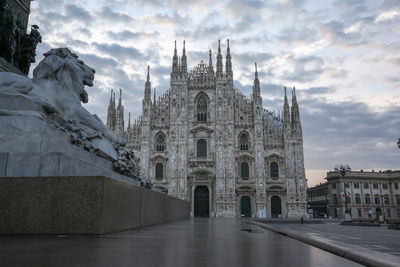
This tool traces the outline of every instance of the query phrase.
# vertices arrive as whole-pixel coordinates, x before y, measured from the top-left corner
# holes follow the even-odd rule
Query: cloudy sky
[[[178,44],[178,51],[182,50],[182,41],[186,40],[189,70],[202,59],[207,60],[208,49],[216,50],[219,37],[225,52],[226,38],[230,38],[235,84],[245,95],[250,96],[255,61],[258,62],[264,108],[281,111],[283,103],[283,86],[296,87],[299,101],[304,135],[305,164],[309,186],[323,181],[326,173],[339,163],[350,164],[353,170],[369,170],[400,169],[400,151],[395,143],[400,136],[400,0],[327,0],[323,1],[292,0],[270,1],[246,0],[215,1],[157,0],[36,0],[31,5],[30,24],[39,24],[44,43],[39,44],[37,61],[41,60],[43,53],[51,48],[68,47],[74,51],[89,65],[96,69],[95,86],[89,89],[89,102],[85,107],[105,121],[110,91],[122,88],[125,111],[131,111],[133,119],[140,115],[146,69],[150,64],[152,85],[160,94],[168,90],[174,39]]]

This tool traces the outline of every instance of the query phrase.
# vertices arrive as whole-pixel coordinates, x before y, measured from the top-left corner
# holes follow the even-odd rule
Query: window
[[[374,194],[374,202],[376,205],[380,204],[380,196],[376,194],[375,196]]]
[[[205,96],[203,95],[202,95],[198,98],[197,103],[197,121],[207,121],[207,100]]]
[[[242,150],[247,151],[249,148],[249,138],[247,133],[243,133],[240,135],[239,142],[239,146],[240,150]]]
[[[378,189],[378,183],[373,183],[373,189]]]
[[[359,182],[354,182],[354,187],[355,189],[359,189]]]
[[[399,206],[400,202],[400,195],[397,195],[395,196],[396,200],[396,204],[398,204]]]
[[[332,189],[336,189],[336,183],[332,183]]]
[[[161,133],[159,133],[156,138],[156,151],[161,152],[165,150],[165,139],[163,134]]]
[[[243,178],[247,178],[245,179],[249,178],[249,164],[246,162],[242,162],[241,165],[241,177]]]
[[[333,194],[333,202],[336,206],[337,202],[337,195],[335,194]]]
[[[368,182],[364,182],[364,189],[369,189],[369,183]]]
[[[349,188],[349,184],[351,183],[348,182],[344,182],[345,186],[345,188]]]
[[[366,194],[365,197],[365,204],[371,204],[371,199],[369,194]]]
[[[390,205],[390,200],[388,195],[384,195],[383,200],[384,198],[384,204],[386,205]]]
[[[271,177],[277,178],[278,176],[279,178],[279,173],[278,164],[276,162],[272,162],[270,165],[270,173]]]
[[[357,209],[358,213],[358,217],[362,217],[361,209]]]
[[[388,184],[384,183],[382,185],[383,190],[388,190]]]
[[[355,197],[355,203],[357,204],[361,204],[361,199],[360,194],[356,194]]]
[[[394,182],[394,187],[396,190],[399,189],[399,186],[397,182],[395,184]]]
[[[155,176],[156,180],[162,180],[163,178],[163,164],[161,163],[157,163],[155,168],[156,170],[156,174]]]
[[[205,140],[203,139],[199,139],[197,142],[197,157],[207,157],[207,144]]]

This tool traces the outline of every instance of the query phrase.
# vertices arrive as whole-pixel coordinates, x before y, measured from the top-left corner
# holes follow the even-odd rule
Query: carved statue
[[[27,75],[29,73],[30,65],[35,62],[36,50],[37,45],[42,42],[42,37],[38,31],[39,27],[36,25],[32,25],[30,34],[25,34],[22,38],[19,58],[18,67],[23,73]]]
[[[16,35],[15,37],[16,29],[16,19],[14,14],[8,9],[8,5],[5,1],[1,1],[0,4],[0,56],[5,58],[9,63],[13,64],[14,62],[13,57],[15,53],[16,43]]]

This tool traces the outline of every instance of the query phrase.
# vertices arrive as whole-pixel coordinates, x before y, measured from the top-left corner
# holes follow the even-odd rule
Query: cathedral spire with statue
[[[303,141],[299,107],[295,87],[291,93],[292,103],[290,108],[286,87],[284,91],[282,116],[263,107],[261,89],[257,64],[255,62],[254,82],[250,99],[242,94],[233,84],[234,77],[229,39],[228,38],[224,67],[220,39],[218,43],[215,72],[211,49],[207,65],[203,60],[188,72],[185,40],[183,43],[182,56],[178,57],[176,41],[173,54],[169,90],[156,98],[155,89],[152,101],[151,96],[150,66],[148,67],[141,116],[131,123],[129,116],[128,129],[124,128],[123,110],[121,92],[117,108],[115,104],[115,95],[112,91],[107,117],[107,126],[116,133],[124,136],[129,146],[135,153],[144,176],[150,178],[155,187],[168,194],[191,202],[191,215],[197,217],[248,217],[261,218],[284,217],[306,217],[306,189],[307,185],[304,166]]]

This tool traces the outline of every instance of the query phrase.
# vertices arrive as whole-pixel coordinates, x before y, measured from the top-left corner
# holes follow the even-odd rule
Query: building
[[[292,104],[290,108],[285,87],[283,101],[283,112],[278,114],[264,109],[262,105],[261,89],[256,64],[255,66],[254,83],[250,99],[243,95],[233,84],[232,59],[228,40],[224,69],[220,41],[214,69],[211,49],[209,53],[208,65],[203,60],[192,70],[188,72],[185,44],[180,59],[175,44],[169,90],[161,96],[151,98],[151,84],[149,67],[145,84],[141,116],[131,124],[129,119],[127,129],[123,128],[123,110],[121,94],[117,108],[115,104],[115,93],[111,96],[106,125],[116,132],[123,132],[129,146],[140,160],[139,164],[144,175],[151,178],[154,185],[168,194],[191,202],[191,216],[200,216],[235,217],[242,216],[263,218],[268,217],[300,217],[306,215],[306,180],[304,166],[302,129],[298,104],[295,89],[292,90]]]
[[[328,205],[330,197],[328,193],[328,183],[324,182],[326,183],[321,183],[313,187],[307,189],[307,199],[308,207],[307,205],[308,210],[308,214],[312,214],[314,218],[322,217],[326,217],[329,216],[328,209]]]
[[[353,219],[375,219],[382,215],[387,219],[396,219],[400,218],[400,191],[399,187],[400,181],[400,170],[393,171],[389,170],[376,172],[373,171],[369,172],[362,171],[350,171],[345,174],[344,180],[338,171],[328,172],[326,177],[329,195],[329,216],[344,218],[345,205],[344,196],[346,191],[347,199],[347,206]],[[344,191],[344,184],[346,188]]]

